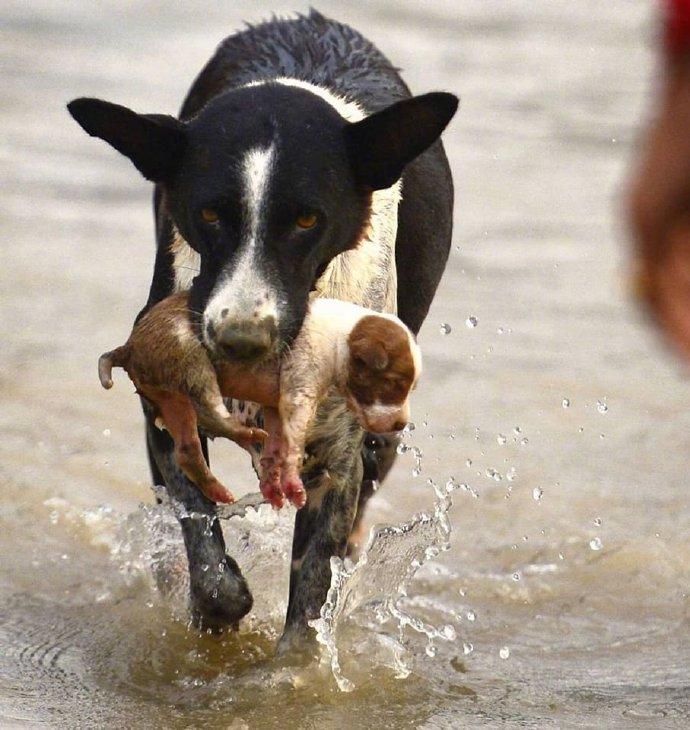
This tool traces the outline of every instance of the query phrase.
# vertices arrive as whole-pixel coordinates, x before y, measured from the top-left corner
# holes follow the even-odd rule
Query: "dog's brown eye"
[[[313,228],[317,222],[317,216],[314,214],[304,214],[297,217],[296,222],[297,227],[305,230]]]
[[[203,220],[207,223],[213,224],[218,222],[219,218],[217,212],[211,209],[205,208],[201,210],[201,216]]]

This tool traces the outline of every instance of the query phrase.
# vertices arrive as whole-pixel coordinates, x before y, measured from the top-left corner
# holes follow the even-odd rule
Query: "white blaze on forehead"
[[[239,257],[235,262],[232,272],[218,282],[205,309],[205,320],[217,324],[227,317],[234,321],[257,322],[269,316],[278,317],[276,294],[272,284],[266,281],[258,266],[258,255],[262,235],[265,229],[269,206],[271,181],[276,155],[275,142],[266,147],[257,147],[249,150],[242,159],[241,168],[242,202],[244,224],[239,245]]]
[[[246,153],[242,166],[243,201],[247,218],[249,239],[247,243],[251,246],[255,246],[258,235],[265,218],[270,180],[275,154],[275,145],[271,144],[268,148],[255,148]]]

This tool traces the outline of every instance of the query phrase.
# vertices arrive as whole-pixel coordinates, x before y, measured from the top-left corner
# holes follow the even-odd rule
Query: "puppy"
[[[153,406],[158,421],[169,431],[175,444],[175,456],[182,471],[214,502],[233,502],[233,495],[214,477],[203,456],[197,425],[209,436],[224,436],[249,449],[253,443],[266,441],[261,462],[261,492],[274,507],[281,508],[286,498],[300,509],[306,502],[306,493],[299,475],[307,432],[320,401],[331,393],[341,394],[360,425],[369,432],[382,433],[401,430],[409,420],[409,394],[421,373],[421,354],[412,334],[396,316],[380,314],[344,301],[320,298],[313,300],[303,325],[290,350],[281,358],[254,366],[213,359],[195,335],[186,291],[172,295],[152,307],[135,325],[126,344],[100,356],[98,368],[102,387],[112,388],[112,366],[124,367],[139,393]],[[265,430],[245,427],[230,416],[222,397],[231,397],[263,404]]]

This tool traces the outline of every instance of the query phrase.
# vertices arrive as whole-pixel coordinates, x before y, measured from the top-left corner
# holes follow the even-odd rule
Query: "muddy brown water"
[[[416,428],[406,442],[422,451],[421,464],[409,450],[371,504],[369,523],[399,523],[434,501],[429,479],[467,484],[454,493],[452,548],[425,565],[410,586],[406,609],[431,623],[453,625],[458,635],[429,657],[419,636],[408,637],[413,669],[406,679],[397,678],[388,647],[397,630],[361,611],[344,621],[338,642],[344,670],[356,685],[350,693],[339,692],[327,665],[290,665],[271,656],[285,604],[290,516],[261,515],[231,528],[229,537],[257,592],[257,608],[238,636],[200,636],[185,625],[184,563],[173,521],[151,505],[138,404],[123,380],[108,394],[100,389],[94,368],[98,354],[123,340],[146,294],[153,257],[150,190],[124,159],[82,133],[63,110],[67,99],[94,94],[145,111],[175,112],[192,78],[221,39],[244,22],[307,7],[281,3],[59,2],[5,0],[1,8],[0,229],[2,235],[0,385],[0,725],[70,727],[461,727],[686,727],[690,719],[690,646],[688,640],[688,449],[690,386],[630,306],[623,284],[624,238],[618,218],[620,186],[646,104],[654,71],[652,2],[632,1],[499,0],[322,2],[319,8],[360,28],[400,66],[414,91],[449,89],[463,97],[460,113],[445,137],[457,190],[454,248],[438,297],[421,336],[427,367],[413,406]],[[247,465],[229,445],[215,445],[214,464],[239,493],[256,488]],[[152,577],[162,573],[172,589],[162,595]]]

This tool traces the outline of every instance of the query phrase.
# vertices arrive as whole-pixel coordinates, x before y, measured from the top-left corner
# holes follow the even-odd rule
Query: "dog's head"
[[[457,98],[447,93],[432,93],[402,101],[357,122],[348,122],[326,99],[298,85],[263,83],[234,89],[215,97],[190,121],[180,121],[170,116],[137,114],[127,108],[96,99],[78,99],[67,105],[71,114],[89,135],[100,137],[129,158],[144,176],[162,186],[172,220],[186,242],[200,255],[200,271],[192,283],[191,306],[203,314],[200,333],[209,348],[219,355],[250,362],[274,356],[299,332],[314,283],[333,257],[357,245],[367,227],[372,191],[389,187],[399,179],[405,166],[437,139],[457,108]]]
[[[410,420],[409,395],[421,374],[421,354],[412,334],[399,320],[383,315],[366,315],[355,325],[348,338],[349,355],[346,388],[348,406],[364,429],[376,433],[384,433],[401,430]]]

